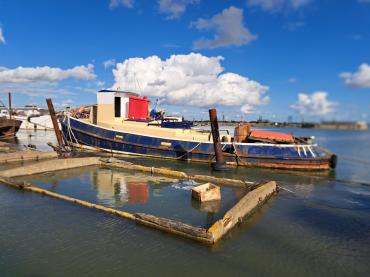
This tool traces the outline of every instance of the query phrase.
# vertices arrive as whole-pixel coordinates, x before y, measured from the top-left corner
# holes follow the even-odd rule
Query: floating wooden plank
[[[32,186],[31,184],[23,182],[18,182],[6,177],[0,177],[0,182],[8,185],[15,188],[31,192],[37,193],[55,198],[76,204],[86,207],[91,208],[113,214],[122,217],[129,219],[135,220],[135,216],[132,214],[126,212],[120,211],[102,206],[102,205],[91,203],[90,202],[71,197],[52,192],[38,187]]]
[[[213,176],[203,175],[191,175],[193,176],[189,176],[189,179],[202,182],[209,182],[221,185],[231,186],[235,187],[244,188],[248,187],[251,185],[255,184],[254,182],[250,182],[241,180],[225,178],[221,178]]]
[[[198,241],[209,244],[213,244],[213,238],[211,233],[208,233],[206,229],[196,227],[180,222],[169,219],[157,217],[152,215],[140,213],[134,214],[127,212],[117,210],[93,203],[53,192],[37,187],[31,185],[31,184],[23,182],[17,182],[9,178],[0,177],[0,182],[8,185],[12,187],[26,191],[37,193],[79,205],[115,215],[120,217],[125,218],[150,227]]]
[[[174,170],[166,168],[156,168],[154,167],[152,171],[152,173],[154,173],[169,176],[181,179],[187,179],[188,177],[188,176],[185,172],[179,171]]]
[[[213,242],[213,238],[211,233],[208,233],[206,229],[196,227],[180,222],[169,219],[156,217],[156,216],[140,213],[135,214],[137,222],[141,223],[148,226],[168,232],[198,241],[210,244],[214,243]]]
[[[157,174],[169,176],[180,179],[190,179],[195,181],[204,182],[209,182],[221,185],[231,186],[243,188],[247,188],[252,186],[256,184],[255,182],[251,182],[240,180],[216,177],[212,176],[204,175],[189,175],[185,172],[173,170],[168,168],[160,168],[144,166],[140,165],[136,165],[132,163],[110,158],[108,159],[101,159],[102,165],[111,168],[118,168],[130,170],[134,170],[151,173],[152,174]]]
[[[133,164],[133,163],[123,161],[115,159],[116,158],[111,158],[107,159],[101,159],[102,163],[102,165],[109,167],[126,169],[130,170],[134,170],[151,173],[152,174],[157,174],[169,176],[182,179],[187,179],[188,177],[186,173],[181,171],[177,171],[166,168],[161,168],[151,167]]]
[[[264,184],[246,194],[240,201],[225,214],[223,218],[215,222],[208,230],[208,232],[212,233],[214,241],[215,243],[219,240],[229,231],[237,224],[242,221],[245,217],[249,215],[258,207],[267,200],[276,192],[277,188],[276,182],[272,181]]]

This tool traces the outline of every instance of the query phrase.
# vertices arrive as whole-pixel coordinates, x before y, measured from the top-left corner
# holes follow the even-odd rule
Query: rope
[[[299,197],[299,195],[291,190],[288,189],[279,185],[279,189],[281,189],[293,194],[298,197]]]
[[[235,141],[231,142],[233,143],[234,152],[236,159],[237,166],[239,166],[239,160],[241,163],[241,165],[246,165],[246,163],[244,163],[244,161],[240,158],[238,154],[236,145]]]
[[[224,151],[227,145],[228,144],[224,144],[223,148],[222,146],[222,151]]]
[[[182,155],[178,157],[175,158],[177,159],[181,159],[182,158],[193,151],[198,147],[200,146],[201,142],[199,142],[195,147],[188,151],[187,151]]]
[[[72,143],[73,143],[73,141],[72,137],[73,136],[74,139],[77,145],[80,146],[80,145],[77,139],[74,134],[70,124],[70,118],[67,114],[68,122],[67,127],[69,136]],[[72,136],[70,135],[72,134]]]

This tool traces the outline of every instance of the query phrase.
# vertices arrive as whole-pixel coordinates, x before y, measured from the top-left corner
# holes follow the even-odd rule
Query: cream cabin
[[[102,90],[97,93],[97,121],[98,125],[105,122],[120,122],[127,119],[142,120],[147,119],[149,114],[148,110],[149,108],[149,100],[145,97],[140,97],[137,93],[121,91],[109,90]]]

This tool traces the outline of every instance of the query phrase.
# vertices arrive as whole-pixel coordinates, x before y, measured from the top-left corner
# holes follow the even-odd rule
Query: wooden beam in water
[[[149,173],[162,175],[169,176],[180,179],[188,179],[196,181],[205,182],[210,182],[221,185],[237,187],[244,188],[252,186],[256,184],[256,182],[252,182],[234,179],[225,178],[221,178],[213,176],[203,175],[189,175],[185,172],[174,170],[167,168],[161,168],[151,167],[133,164],[129,162],[126,162],[109,158],[111,159],[101,159],[103,166],[110,168],[119,168],[129,170],[135,170]]]
[[[137,170],[180,178],[191,178],[195,180],[205,180],[207,176],[200,175],[190,176],[183,172],[179,171],[173,171],[169,169],[159,169],[126,163],[118,163],[118,166],[112,166],[112,163],[101,162],[101,159],[97,157],[90,157],[86,158],[60,159],[53,162],[43,162],[0,172],[0,182],[16,188],[37,193],[83,206],[119,216],[156,229],[208,244],[214,244],[224,236],[237,224],[256,210],[261,205],[269,199],[277,190],[276,182],[272,181],[263,184],[253,183],[249,183],[239,180],[226,179],[209,176],[213,181],[218,180],[222,186],[223,182],[249,188],[250,192],[245,195],[241,200],[224,215],[222,219],[217,221],[207,230],[169,219],[163,218],[141,213],[133,214],[126,212],[117,210],[100,205],[56,193],[36,187],[26,183],[17,183],[9,177],[13,177],[67,169],[91,165],[107,164],[113,167]]]
[[[213,244],[213,238],[211,233],[208,233],[206,229],[192,226],[187,224],[169,219],[156,217],[156,216],[140,213],[135,214],[137,222],[147,226],[167,232],[182,236],[183,237],[209,244]]]
[[[82,206],[111,214],[134,221],[140,224],[144,225],[163,231],[208,244],[212,244],[213,242],[212,234],[208,233],[206,229],[194,227],[190,225],[180,222],[168,219],[162,218],[147,214],[139,213],[135,214],[110,208],[97,204],[53,192],[37,187],[31,185],[31,184],[22,182],[18,183],[9,178],[0,177],[0,182],[15,188],[44,195]]]
[[[276,182],[272,181],[261,185],[255,189],[246,194],[242,199],[223,216],[223,218],[215,222],[208,230],[208,232],[212,233],[214,241],[215,242],[219,241],[223,236],[246,217],[250,215],[261,205],[265,202],[277,191],[277,187]]]

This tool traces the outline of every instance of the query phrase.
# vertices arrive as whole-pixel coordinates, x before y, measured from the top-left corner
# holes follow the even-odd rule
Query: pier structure
[[[36,149],[21,149],[13,144],[0,141],[0,164],[4,164],[17,162],[34,161],[57,158],[57,153],[53,151],[47,151],[47,152],[35,150]]]

